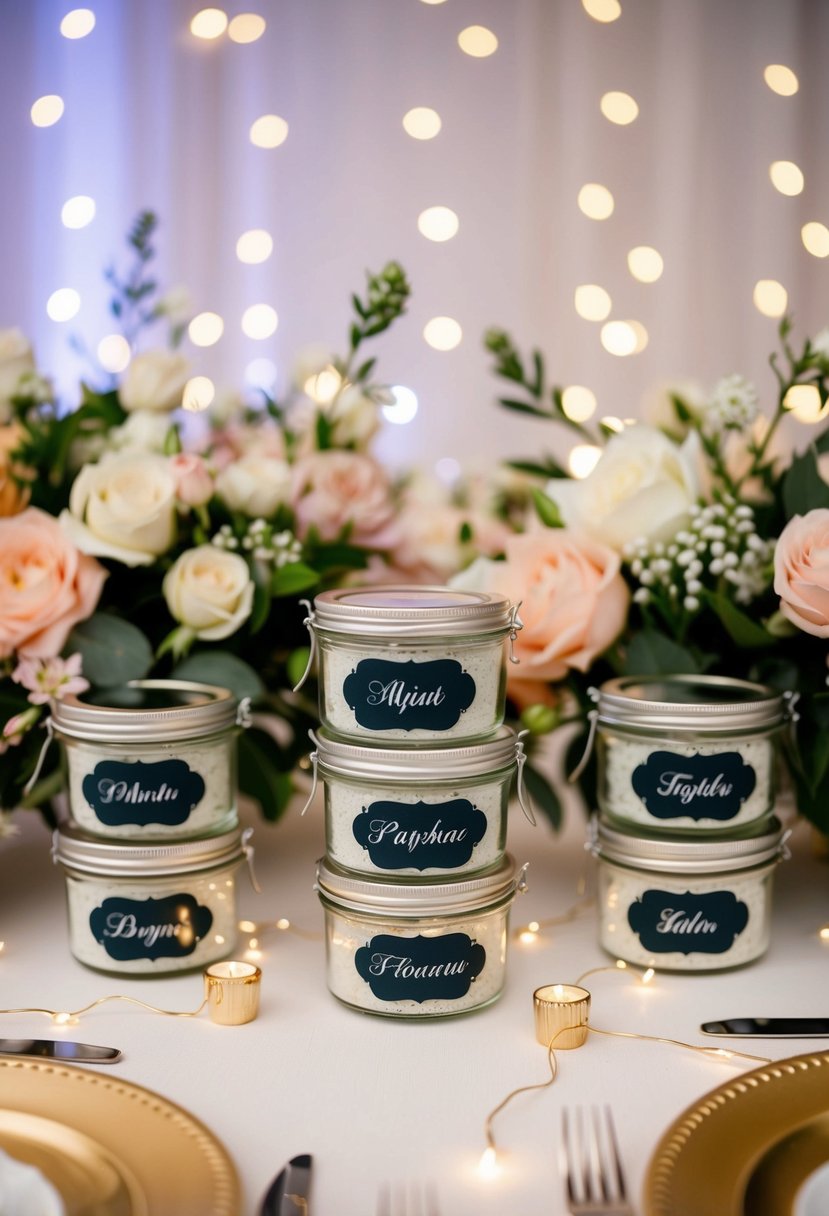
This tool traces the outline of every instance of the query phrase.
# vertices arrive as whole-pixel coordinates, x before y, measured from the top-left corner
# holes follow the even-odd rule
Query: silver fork
[[[407,1187],[401,1184],[393,1187],[385,1183],[380,1189],[377,1200],[376,1216],[441,1216],[436,1190],[433,1185],[427,1183],[422,1187],[414,1182]]]
[[[578,1106],[572,1115],[566,1109],[562,1111],[561,1167],[565,1182],[568,1206],[571,1216],[634,1216],[627,1199],[626,1185],[610,1108],[606,1106],[600,1110],[593,1106],[588,1113]]]

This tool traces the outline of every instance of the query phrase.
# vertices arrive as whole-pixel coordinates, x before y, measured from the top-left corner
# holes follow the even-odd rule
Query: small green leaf
[[[318,412],[316,420],[316,432],[317,446],[320,451],[328,450],[332,446],[331,441],[332,430],[330,422],[322,412]]]
[[[763,648],[776,644],[776,638],[749,616],[736,607],[726,595],[721,593],[712,593],[705,597],[733,642],[738,646],[746,648]]]
[[[320,581],[320,573],[300,561],[286,565],[274,571],[271,581],[271,594],[275,597],[282,597],[294,595],[313,587]]]
[[[111,687],[145,677],[153,664],[153,652],[149,641],[140,629],[126,619],[103,613],[97,613],[74,627],[67,640],[63,653],[69,655],[78,652],[82,655],[82,675],[93,684],[103,687]]]
[[[629,645],[624,665],[624,673],[631,675],[662,674],[696,674],[700,671],[698,662],[691,652],[673,640],[654,629],[644,629],[635,635]]]
[[[170,426],[165,436],[163,448],[164,455],[173,456],[181,453],[182,449],[181,440],[178,427],[176,424]]]
[[[507,466],[517,471],[526,473],[533,476],[543,477],[548,479],[559,478],[564,478],[569,476],[565,469],[550,456],[545,456],[542,463],[529,460],[515,460],[506,462]]]
[[[553,528],[562,528],[564,524],[557,504],[548,496],[537,488],[532,487],[532,497],[536,512],[543,523],[547,526]]]
[[[172,673],[172,678],[214,685],[228,689],[239,699],[246,697],[253,699],[260,697],[265,691],[264,685],[257,672],[246,662],[230,652],[217,649],[205,649],[192,654],[175,667]]]
[[[293,649],[287,658],[286,667],[286,672],[290,686],[293,687],[299,684],[308,666],[310,654],[310,648],[306,646]]]
[[[472,525],[466,520],[460,525],[459,534],[459,543],[463,545],[469,544],[472,540],[474,535]]]
[[[821,477],[818,469],[816,448],[812,446],[800,456],[794,458],[784,478],[782,487],[783,503],[787,519],[791,519],[794,515],[804,515],[814,508],[829,508],[829,486]]]
[[[240,733],[238,740],[238,761],[239,787],[244,794],[258,802],[264,817],[271,822],[277,821],[285,811],[293,793],[293,786],[290,774],[279,769],[275,761],[279,755],[279,749],[273,738],[266,732],[253,728]]]
[[[549,419],[551,415],[548,410],[539,408],[533,404],[515,399],[507,398],[499,398],[499,404],[507,409],[537,417],[545,418]]]

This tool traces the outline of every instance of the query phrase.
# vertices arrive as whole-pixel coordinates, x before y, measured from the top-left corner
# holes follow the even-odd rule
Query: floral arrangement
[[[403,315],[410,290],[405,273],[394,261],[368,277],[364,295],[354,294],[345,356],[318,347],[301,352],[285,397],[224,395],[205,417],[180,410],[192,366],[180,347],[187,327],[180,300],[161,295],[152,273],[156,218],[145,212],[129,234],[130,263],[124,273],[109,270],[110,309],[132,352],[123,376],[81,385],[79,403],[57,403],[49,380],[37,371],[30,345],[18,330],[0,331],[0,753],[0,815],[22,806],[49,810],[62,778],[53,753],[36,775],[50,698],[153,675],[215,683],[252,698],[255,724],[240,737],[240,787],[275,820],[293,792],[291,774],[309,749],[307,730],[317,721],[313,690],[292,693],[309,657],[300,599],[350,578],[443,581],[476,551],[499,552],[508,529],[485,507],[456,499],[421,477],[397,485],[369,450],[390,392],[374,378],[376,362],[363,348]]]
[[[510,464],[530,481],[535,521],[507,540],[503,560],[479,559],[457,581],[463,585],[498,590],[523,603],[516,651],[521,665],[512,671],[509,691],[525,726],[538,736],[575,723],[563,761],[565,774],[573,771],[584,748],[591,687],[614,675],[706,672],[749,678],[797,695],[796,726],[785,739],[787,764],[799,812],[829,834],[829,690],[826,683],[829,617],[829,329],[795,347],[789,318],[779,326],[781,349],[769,359],[777,393],[773,409],[763,413],[756,388],[740,376],[726,376],[707,394],[686,385],[662,393],[650,422],[626,425],[615,419],[604,419],[595,430],[568,416],[561,388],[548,386],[543,355],[535,349],[527,359],[504,331],[492,330],[484,338],[497,376],[511,385],[500,405],[567,428],[596,449],[594,469],[582,479],[571,478],[553,456]],[[805,450],[784,455],[783,431],[792,412],[809,425]],[[534,774],[534,794],[555,820],[560,813],[555,785]],[[595,767],[591,763],[580,778],[586,801],[595,806]]]

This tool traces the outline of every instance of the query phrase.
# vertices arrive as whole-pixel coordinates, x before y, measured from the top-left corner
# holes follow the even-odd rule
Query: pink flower
[[[503,552],[507,541],[513,534],[512,529],[493,516],[479,510],[470,510],[445,503],[414,503],[407,506],[397,518],[401,535],[394,554],[395,566],[406,574],[409,581],[442,583],[454,575],[463,564],[470,548],[485,556],[493,556]],[[469,527],[471,538],[467,544],[461,539],[464,527]]]
[[[299,537],[304,537],[311,526],[315,526],[323,540],[334,540],[348,524],[353,527],[349,538],[354,544],[372,548],[390,548],[397,540],[397,530],[394,524],[394,510],[387,475],[378,463],[367,455],[344,451],[329,450],[308,454],[295,464],[292,496]]]
[[[12,716],[4,725],[0,734],[0,755],[10,747],[19,745],[25,735],[38,721],[40,714],[39,710],[32,708]]]
[[[794,516],[785,527],[776,544],[774,562],[775,569],[774,590],[781,597],[780,609],[785,616],[800,629],[814,636],[824,638],[829,637],[829,509],[819,508],[808,512],[805,516]]]
[[[82,656],[77,652],[65,660],[58,657],[42,659],[21,655],[17,666],[12,673],[12,679],[24,687],[30,690],[28,700],[35,705],[48,703],[52,699],[58,700],[68,693],[76,693],[84,691],[89,688],[89,682],[81,676]]]
[[[95,559],[79,553],[55,518],[38,509],[30,507],[14,517],[0,519],[0,658],[6,658],[20,650],[33,657],[50,657],[61,650],[71,629],[77,622],[90,616],[97,604],[107,572]]]
[[[202,457],[192,453],[180,453],[170,457],[170,467],[175,480],[177,499],[186,506],[197,507],[206,504],[213,494],[213,481]]]
[[[546,529],[509,538],[505,546],[506,562],[486,563],[487,588],[506,594],[514,603],[522,601],[519,614],[524,625],[515,642],[515,655],[521,662],[509,673],[517,681],[557,681],[565,678],[571,668],[585,673],[598,655],[608,648],[625,626],[630,593],[620,571],[620,557],[615,551],[595,541],[573,535],[565,529]]]

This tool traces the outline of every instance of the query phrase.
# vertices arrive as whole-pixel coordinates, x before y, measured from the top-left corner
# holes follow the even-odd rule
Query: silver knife
[[[310,1190],[312,1159],[311,1154],[301,1154],[291,1159],[273,1181],[265,1195],[259,1210],[259,1216],[309,1216],[308,1196]]]
[[[703,1023],[700,1028],[703,1033],[711,1035],[742,1037],[789,1037],[794,1038],[817,1037],[829,1037],[829,1017],[781,1017],[763,1018],[740,1017]]]
[[[21,1039],[0,1038],[0,1055],[9,1055],[48,1058],[69,1062],[84,1063],[113,1063],[120,1059],[122,1054],[120,1049],[65,1040]]]

